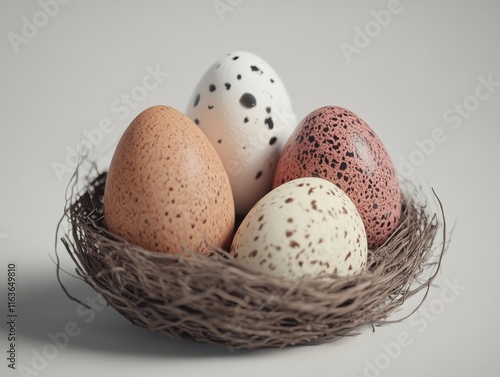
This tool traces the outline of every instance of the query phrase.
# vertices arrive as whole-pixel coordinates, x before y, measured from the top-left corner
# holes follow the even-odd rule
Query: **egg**
[[[110,231],[128,241],[153,251],[175,254],[183,252],[183,247],[202,254],[207,253],[212,246],[229,247],[234,229],[234,202],[228,178],[221,161],[212,145],[198,127],[184,114],[173,108],[165,106],[154,106],[143,111],[132,121],[122,136],[114,153],[107,176],[104,195],[104,218],[106,225]]]
[[[275,70],[261,58],[249,52],[239,51],[228,54],[217,61],[204,75],[194,91],[188,106],[186,113],[202,130],[214,146],[222,160],[229,177],[235,201],[235,206],[237,214],[245,214],[263,196],[270,191],[277,161],[286,142],[296,125],[297,120],[287,90]]]
[[[385,242],[398,226],[401,215],[402,202],[398,178],[392,162],[382,142],[369,125],[358,116],[345,108],[334,106],[326,106],[313,111],[302,120],[288,141],[278,163],[273,182],[273,188],[298,177],[314,176],[324,178],[335,184],[347,193],[356,206],[363,220],[370,248],[375,248]]]
[[[362,220],[355,206],[346,194],[334,184],[321,178],[307,177],[290,181],[274,189],[261,199],[249,212],[237,230],[231,248],[231,255],[242,265],[255,272],[291,280],[305,276],[313,277],[328,276],[348,276],[362,272],[367,266],[367,238]]]

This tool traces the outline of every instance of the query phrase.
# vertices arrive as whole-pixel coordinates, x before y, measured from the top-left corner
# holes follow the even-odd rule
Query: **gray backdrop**
[[[498,248],[499,178],[500,53],[498,44],[500,7],[496,1],[316,1],[211,0],[201,1],[8,1],[0,2],[1,135],[0,140],[0,286],[6,287],[9,261],[17,264],[16,372],[8,368],[9,361],[2,357],[1,375],[77,376],[98,375],[119,376],[153,375],[244,376],[462,376],[499,374],[496,359],[500,346],[498,285],[497,274],[500,257]],[[356,113],[375,129],[392,157],[400,176],[421,186],[434,211],[437,207],[429,189],[433,187],[443,202],[452,239],[436,283],[422,307],[409,321],[376,329],[363,328],[359,336],[320,346],[246,352],[232,352],[192,342],[177,342],[133,326],[101,303],[86,285],[64,275],[64,281],[73,294],[90,301],[93,311],[84,311],[65,297],[56,280],[53,260],[55,227],[65,203],[65,191],[81,142],[93,144],[102,167],[106,167],[118,139],[133,117],[150,105],[165,104],[185,111],[191,92],[209,65],[231,50],[248,50],[261,56],[275,68],[287,86],[299,118],[322,105],[343,105]],[[2,288],[0,350],[8,356],[7,290]],[[62,255],[63,267],[72,272],[73,268],[68,256]],[[395,319],[414,307],[417,301],[410,301]]]

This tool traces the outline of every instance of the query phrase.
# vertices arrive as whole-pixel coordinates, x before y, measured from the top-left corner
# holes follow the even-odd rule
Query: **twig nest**
[[[287,280],[254,272],[243,266],[225,250],[213,248],[208,256],[186,250],[184,254],[173,255],[149,251],[117,237],[106,229],[103,219],[103,197],[107,174],[103,172],[88,180],[83,190],[69,198],[65,214],[70,226],[62,241],[75,264],[77,274],[108,301],[109,305],[134,324],[180,339],[188,338],[233,349],[253,349],[263,347],[283,347],[291,345],[323,343],[341,337],[356,334],[363,324],[381,325],[405,300],[421,290],[429,287],[438,269],[428,278],[423,273],[431,268],[434,241],[439,225],[436,215],[429,214],[425,205],[407,192],[402,195],[403,206],[400,225],[388,240],[377,249],[368,251],[367,266],[364,272],[357,275],[327,279],[305,277],[292,280]],[[78,179],[75,175],[72,193],[77,186]]]

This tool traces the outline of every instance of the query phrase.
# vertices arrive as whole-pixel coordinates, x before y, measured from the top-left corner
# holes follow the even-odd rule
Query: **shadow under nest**
[[[364,273],[349,277],[321,278],[305,278],[289,281],[248,271],[223,250],[215,249],[207,256],[185,250],[184,254],[172,255],[149,251],[115,236],[106,229],[103,218],[103,196],[107,172],[98,172],[95,166],[92,175],[85,177],[84,188],[78,192],[78,171],[74,176],[68,188],[70,192],[61,222],[66,219],[70,225],[61,240],[76,266],[76,274],[105,298],[110,306],[135,325],[142,326],[176,339],[191,339],[232,349],[250,349],[324,343],[342,337],[356,335],[362,325],[378,326],[403,320],[388,321],[388,317],[410,297],[425,289],[425,293],[412,313],[421,305],[440,267],[446,244],[446,230],[443,209],[439,201],[443,222],[439,223],[437,214],[429,214],[426,203],[419,202],[417,189],[410,193],[403,191],[403,208],[400,226],[382,246],[368,253],[368,269]],[[443,239],[440,247],[435,246],[436,233],[442,225]],[[60,267],[58,258],[57,278],[68,297],[84,305],[68,293],[59,277]]]

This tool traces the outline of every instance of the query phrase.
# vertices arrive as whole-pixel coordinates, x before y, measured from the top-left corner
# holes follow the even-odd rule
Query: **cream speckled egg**
[[[323,274],[335,274],[339,276],[348,276],[362,272],[367,264],[367,239],[362,220],[354,204],[345,193],[334,184],[321,178],[307,177],[290,181],[274,189],[261,199],[249,212],[238,229],[232,243],[231,255],[243,265],[256,272],[288,279],[292,279],[307,276],[317,277]]]
[[[228,173],[235,201],[236,212],[245,215],[258,200],[271,190],[272,181],[277,162],[284,145],[298,123],[287,91],[279,76],[269,64],[254,54],[243,51],[236,51],[225,56],[219,60],[207,71],[198,84],[189,103],[186,113],[203,131],[216,149]]]
[[[235,216],[234,203],[228,178],[221,161],[213,147],[206,137],[188,117],[173,108],[165,106],[155,106],[145,110],[136,117],[122,135],[110,165],[105,187],[104,200],[104,219],[109,230],[129,241],[150,250],[168,253],[180,253],[184,247],[203,254],[208,251],[210,246],[229,247],[234,227]]]

